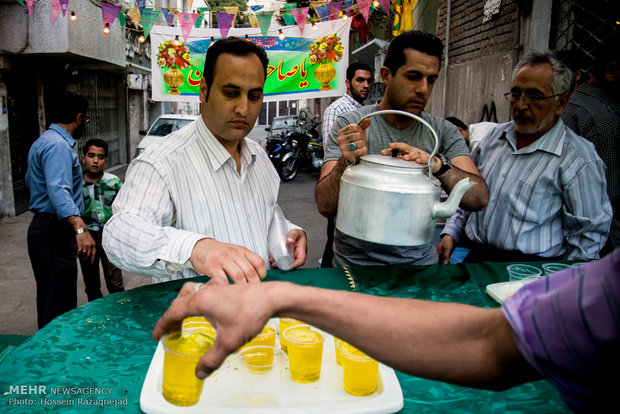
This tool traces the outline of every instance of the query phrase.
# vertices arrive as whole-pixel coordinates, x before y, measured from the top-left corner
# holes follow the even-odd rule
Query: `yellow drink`
[[[275,347],[275,341],[276,333],[274,329],[266,325],[259,334],[241,348],[244,349],[249,347],[260,346],[268,346]]]
[[[283,334],[285,330],[292,326],[298,325],[302,325],[304,323],[303,322],[290,318],[280,318],[279,324],[280,330],[280,345],[282,350],[286,353],[287,351],[287,344]]]
[[[164,357],[163,386],[163,396],[170,403],[181,406],[189,406],[198,402],[201,393],[204,380],[198,379],[195,374],[195,369],[200,359],[211,347],[214,341],[214,337],[200,331],[189,331],[184,334],[176,332],[167,335],[162,339],[165,352]]]
[[[249,372],[256,374],[261,374],[271,370],[274,362],[274,347],[262,345],[260,346],[255,346],[247,347],[241,350],[246,366]]]
[[[216,333],[215,329],[210,322],[209,322],[203,317],[186,317],[182,323],[182,333],[196,330],[207,333],[209,335],[215,337]]]
[[[320,377],[323,349],[324,338],[320,333],[309,329],[297,329],[293,327],[286,330],[284,334],[288,343],[288,353],[291,377],[292,380],[299,383],[311,383],[317,381]]]
[[[356,396],[365,396],[370,395],[377,389],[378,366],[378,362],[349,344],[339,340],[339,347],[341,351],[341,359],[344,375],[344,388],[347,393]]]

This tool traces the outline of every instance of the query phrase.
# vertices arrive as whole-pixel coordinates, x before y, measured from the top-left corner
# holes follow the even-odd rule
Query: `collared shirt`
[[[323,141],[325,146],[332,127],[337,116],[345,112],[348,112],[364,106],[354,99],[347,93],[329,105],[325,110],[323,115],[322,124]]]
[[[80,216],[85,208],[81,189],[82,175],[82,169],[76,153],[72,148],[76,142],[69,133],[57,124],[51,124],[49,128],[34,142],[29,151],[28,158],[28,166],[25,178],[26,184],[30,192],[29,209],[36,212],[56,214],[59,219],[64,219],[71,216]]]
[[[110,260],[120,268],[161,278],[172,275],[172,279],[197,276],[189,261],[193,247],[199,239],[208,238],[245,247],[261,256],[269,269],[267,235],[277,203],[279,176],[260,144],[246,138],[240,144],[240,174],[233,158],[208,129],[202,119],[198,119],[164,138],[162,142],[149,147],[130,165],[125,182],[113,204],[113,215],[104,228],[103,245]]]
[[[620,246],[620,142],[619,138],[620,130],[620,103],[599,87],[585,83],[580,85],[576,92],[572,93],[568,104],[561,115],[563,122],[577,134],[591,141],[594,145],[598,154],[606,166],[607,191],[612,205],[613,217],[609,237],[609,241],[614,248]]]
[[[83,219],[89,230],[94,231],[102,230],[105,223],[109,220],[112,215],[112,204],[117,194],[121,187],[121,182],[118,176],[105,172],[97,182],[93,183],[83,179],[82,187],[84,196],[85,208]]]
[[[606,192],[605,169],[592,144],[565,127],[560,119],[546,134],[528,146],[517,150],[516,133],[513,122],[498,125],[472,152],[472,157],[489,188],[489,203],[483,211],[471,213],[458,209],[456,214],[448,220],[442,234],[449,234],[458,242],[463,230],[470,241],[490,245],[503,250],[517,250],[523,253],[551,257],[563,256],[567,259],[596,259],[607,238],[611,219],[611,206]]]
[[[502,312],[513,329],[515,342],[520,352],[530,365],[550,382],[559,392],[572,411],[578,413],[608,412],[617,402],[617,374],[620,369],[620,333],[617,313],[620,308],[620,249],[617,249],[599,261],[583,264],[576,268],[566,269],[528,284],[504,302]]]

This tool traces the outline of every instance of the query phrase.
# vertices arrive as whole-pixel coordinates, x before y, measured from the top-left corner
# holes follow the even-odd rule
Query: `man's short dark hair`
[[[351,64],[347,67],[346,74],[346,78],[350,83],[354,77],[357,70],[362,70],[370,72],[372,75],[372,71],[369,65],[366,64],[361,62],[356,62]]]
[[[207,88],[207,100],[214,77],[214,69],[218,58],[223,52],[237,56],[246,56],[254,54],[259,58],[263,66],[264,78],[266,81],[267,73],[268,58],[266,53],[262,47],[248,40],[243,39],[231,36],[225,39],[219,40],[209,47],[206,54],[203,72],[203,76],[206,82]]]
[[[388,48],[386,57],[383,64],[386,67],[391,71],[392,75],[395,75],[398,69],[404,64],[406,60],[404,52],[405,49],[413,49],[432,56],[437,56],[441,65],[441,61],[443,50],[443,43],[439,38],[429,33],[416,30],[410,30],[404,32],[392,40]]]
[[[88,100],[82,96],[73,92],[65,91],[54,98],[54,104],[52,117],[52,121],[55,123],[70,124],[76,120],[78,114],[86,115],[89,105]]]
[[[104,149],[105,158],[107,158],[109,153],[108,144],[107,142],[101,139],[97,138],[92,138],[94,139],[89,139],[85,144],[82,149],[83,155],[86,155],[91,146],[93,146]]]
[[[456,126],[461,128],[462,130],[466,130],[469,128],[468,127],[463,121],[456,117],[447,117],[445,119]]]

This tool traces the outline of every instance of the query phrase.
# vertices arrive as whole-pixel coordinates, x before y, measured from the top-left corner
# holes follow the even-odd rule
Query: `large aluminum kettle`
[[[439,145],[439,139],[433,128],[421,118],[408,112],[393,110],[381,110],[366,115],[362,120],[373,115],[394,114],[412,117],[430,130],[435,139],[435,146],[428,163],[428,177],[426,173],[426,166],[395,157],[385,156],[379,154],[362,156],[359,163],[348,167],[344,172],[341,179],[336,225],[339,230],[347,235],[367,241],[386,245],[409,246],[425,245],[432,242],[434,235],[436,218],[447,218],[454,214],[465,192],[476,184],[467,178],[458,182],[453,188],[448,199],[444,202],[440,202],[441,193],[439,180],[432,176],[432,159],[437,152]]]

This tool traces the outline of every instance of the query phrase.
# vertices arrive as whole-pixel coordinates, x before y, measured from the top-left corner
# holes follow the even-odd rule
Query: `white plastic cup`
[[[522,264],[512,264],[507,266],[507,270],[509,275],[509,279],[510,283],[520,283],[524,285],[533,281],[541,277],[542,273],[541,269],[530,265]]]
[[[568,264],[558,263],[546,263],[542,265],[542,267],[545,273],[545,275],[548,275],[570,267],[572,266]]]
[[[268,234],[268,254],[273,257],[279,269],[287,271],[291,269],[294,262],[294,255],[293,246],[287,243],[288,231],[288,223],[279,206],[276,206]]]

